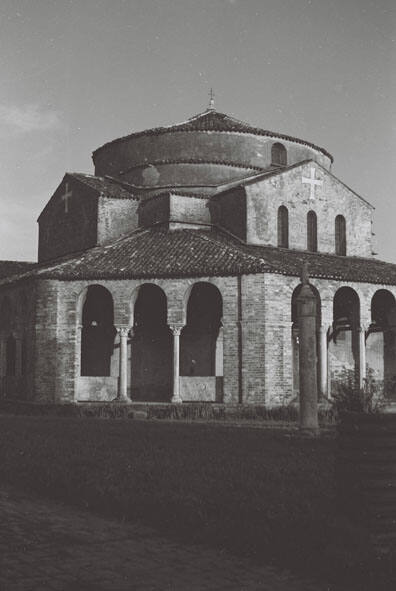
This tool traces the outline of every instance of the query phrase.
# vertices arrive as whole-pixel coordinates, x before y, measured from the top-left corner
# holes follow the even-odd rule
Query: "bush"
[[[332,403],[338,415],[339,413],[350,411],[371,414],[380,412],[384,404],[383,386],[375,381],[372,370],[368,370],[366,379],[365,379],[363,388],[359,388],[356,384],[356,377],[353,371],[345,371],[333,394]]]

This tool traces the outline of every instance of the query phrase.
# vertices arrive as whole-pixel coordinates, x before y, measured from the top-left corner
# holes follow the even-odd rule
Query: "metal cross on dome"
[[[215,95],[213,89],[214,88],[211,88],[209,94],[210,99],[209,104],[209,108],[210,110],[214,110],[214,99]]]
[[[315,174],[316,170],[313,166],[310,169],[310,177],[306,177],[302,176],[302,183],[305,184],[309,184],[310,186],[310,199],[315,199],[315,187],[316,185],[320,186],[323,185],[323,181],[315,178]]]

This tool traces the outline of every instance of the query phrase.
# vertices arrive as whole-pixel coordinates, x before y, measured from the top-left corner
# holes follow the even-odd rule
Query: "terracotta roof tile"
[[[1,284],[31,277],[67,280],[96,279],[116,279],[167,277],[229,276],[242,274],[273,273],[295,276],[299,276],[304,262],[308,262],[310,276],[344,281],[364,282],[388,285],[396,285],[396,265],[371,258],[347,257],[278,248],[267,246],[249,246],[218,230],[209,231],[188,229],[168,231],[160,227],[138,230],[108,245],[95,247],[77,255],[50,263],[28,267],[21,274],[10,279],[2,279]]]
[[[104,196],[120,199],[138,199],[131,191],[126,188],[125,183],[119,182],[115,179],[107,177],[100,177],[82,173],[67,173],[67,176],[71,177],[99,192]]]

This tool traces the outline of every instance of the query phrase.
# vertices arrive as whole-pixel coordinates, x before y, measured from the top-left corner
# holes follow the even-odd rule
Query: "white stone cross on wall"
[[[72,191],[69,191],[69,185],[67,182],[65,185],[65,194],[61,196],[62,201],[64,201],[64,212],[67,213],[68,213],[69,209],[69,199],[72,195]]]
[[[310,178],[302,176],[302,183],[305,184],[309,184],[310,186],[310,199],[315,199],[315,186],[318,185],[323,185],[323,181],[321,180],[315,179],[315,168],[311,166],[310,171]]]

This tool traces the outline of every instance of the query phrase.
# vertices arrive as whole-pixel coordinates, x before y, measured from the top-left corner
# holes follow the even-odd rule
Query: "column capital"
[[[133,328],[128,325],[119,325],[115,326],[117,333],[122,337],[127,337],[129,333],[132,329]]]
[[[175,324],[168,325],[174,337],[175,336],[180,336],[181,332],[185,325],[183,324],[177,324],[179,323]]]

